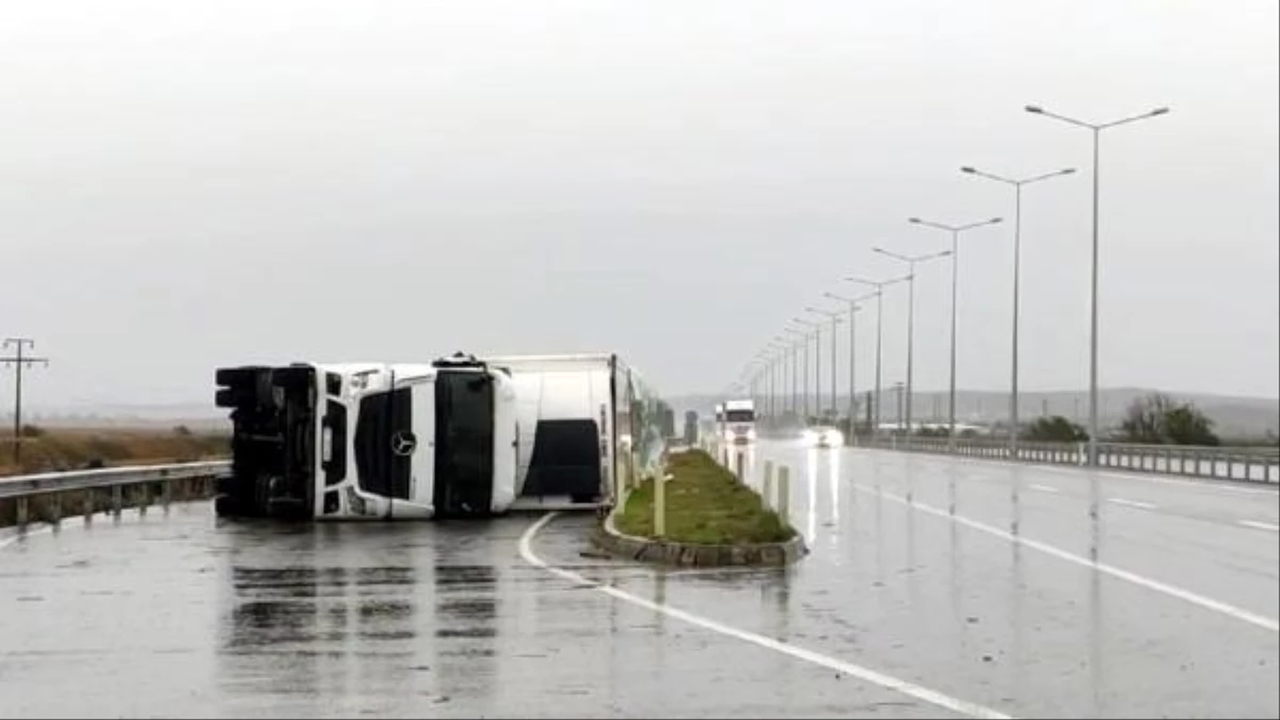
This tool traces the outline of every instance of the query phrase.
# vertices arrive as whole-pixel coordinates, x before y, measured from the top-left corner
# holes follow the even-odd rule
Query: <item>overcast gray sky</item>
[[[1081,174],[1026,189],[1024,207],[1023,388],[1083,389],[1088,379],[1089,134],[1021,111],[1028,102],[1098,122],[1168,104],[1171,115],[1104,133],[1102,160],[1102,385],[1280,396],[1278,21],[1275,1],[881,2],[125,2],[43,0],[0,4],[0,335],[32,335],[54,364],[30,377],[32,404],[58,406],[112,402],[211,402],[213,370],[218,365],[295,360],[422,359],[457,349],[480,352],[618,351],[665,393],[719,389],[792,316],[853,273],[882,277],[900,270],[868,249],[878,243],[909,254],[947,247],[948,236],[906,224],[911,214],[956,223],[1012,213],[1012,191],[959,174],[962,163],[1018,176],[1078,165]],[[1011,226],[962,237],[959,314],[960,388],[1004,390],[1009,372]],[[920,271],[917,298],[917,388],[945,388],[950,269],[941,261]],[[885,382],[901,379],[905,345],[905,292],[885,299]],[[861,319],[868,372],[874,315]]]

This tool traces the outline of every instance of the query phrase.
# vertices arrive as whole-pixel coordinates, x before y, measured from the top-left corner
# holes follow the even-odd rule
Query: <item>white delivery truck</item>
[[[219,481],[215,502],[218,515],[299,519],[476,517],[505,513],[521,490],[516,467],[517,447],[516,398],[512,378],[472,357],[459,354],[430,363],[410,364],[372,363],[337,364],[299,363],[281,367],[246,366],[217,369],[216,405],[229,409],[233,425],[231,476]]]
[[[752,399],[727,400],[723,407],[723,440],[728,443],[739,444],[753,443],[757,437],[754,403]]]
[[[489,356],[482,358],[490,367],[509,372],[515,389],[519,433],[518,482],[525,507],[551,500],[589,507],[611,507],[632,478],[656,473],[663,452],[662,419],[667,409],[636,373],[613,353],[551,355]]]

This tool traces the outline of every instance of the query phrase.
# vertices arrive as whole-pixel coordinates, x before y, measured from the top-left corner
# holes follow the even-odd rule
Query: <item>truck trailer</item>
[[[634,369],[627,366],[615,353],[503,356],[484,356],[484,363],[509,373],[515,389],[520,444],[517,471],[522,503],[535,504],[551,499],[585,507],[610,508],[633,479],[656,473],[664,447],[663,420],[669,410]]]

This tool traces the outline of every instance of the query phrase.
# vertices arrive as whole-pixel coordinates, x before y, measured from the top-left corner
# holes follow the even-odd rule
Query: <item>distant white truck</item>
[[[727,400],[722,407],[723,419],[721,424],[724,441],[733,444],[746,444],[755,442],[757,437],[755,409],[753,400],[749,399]]]

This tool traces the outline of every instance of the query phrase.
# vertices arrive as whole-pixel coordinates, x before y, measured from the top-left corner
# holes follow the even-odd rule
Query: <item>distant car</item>
[[[838,429],[831,426],[815,426],[805,429],[802,436],[808,445],[823,448],[841,447],[844,443],[843,433]]]

